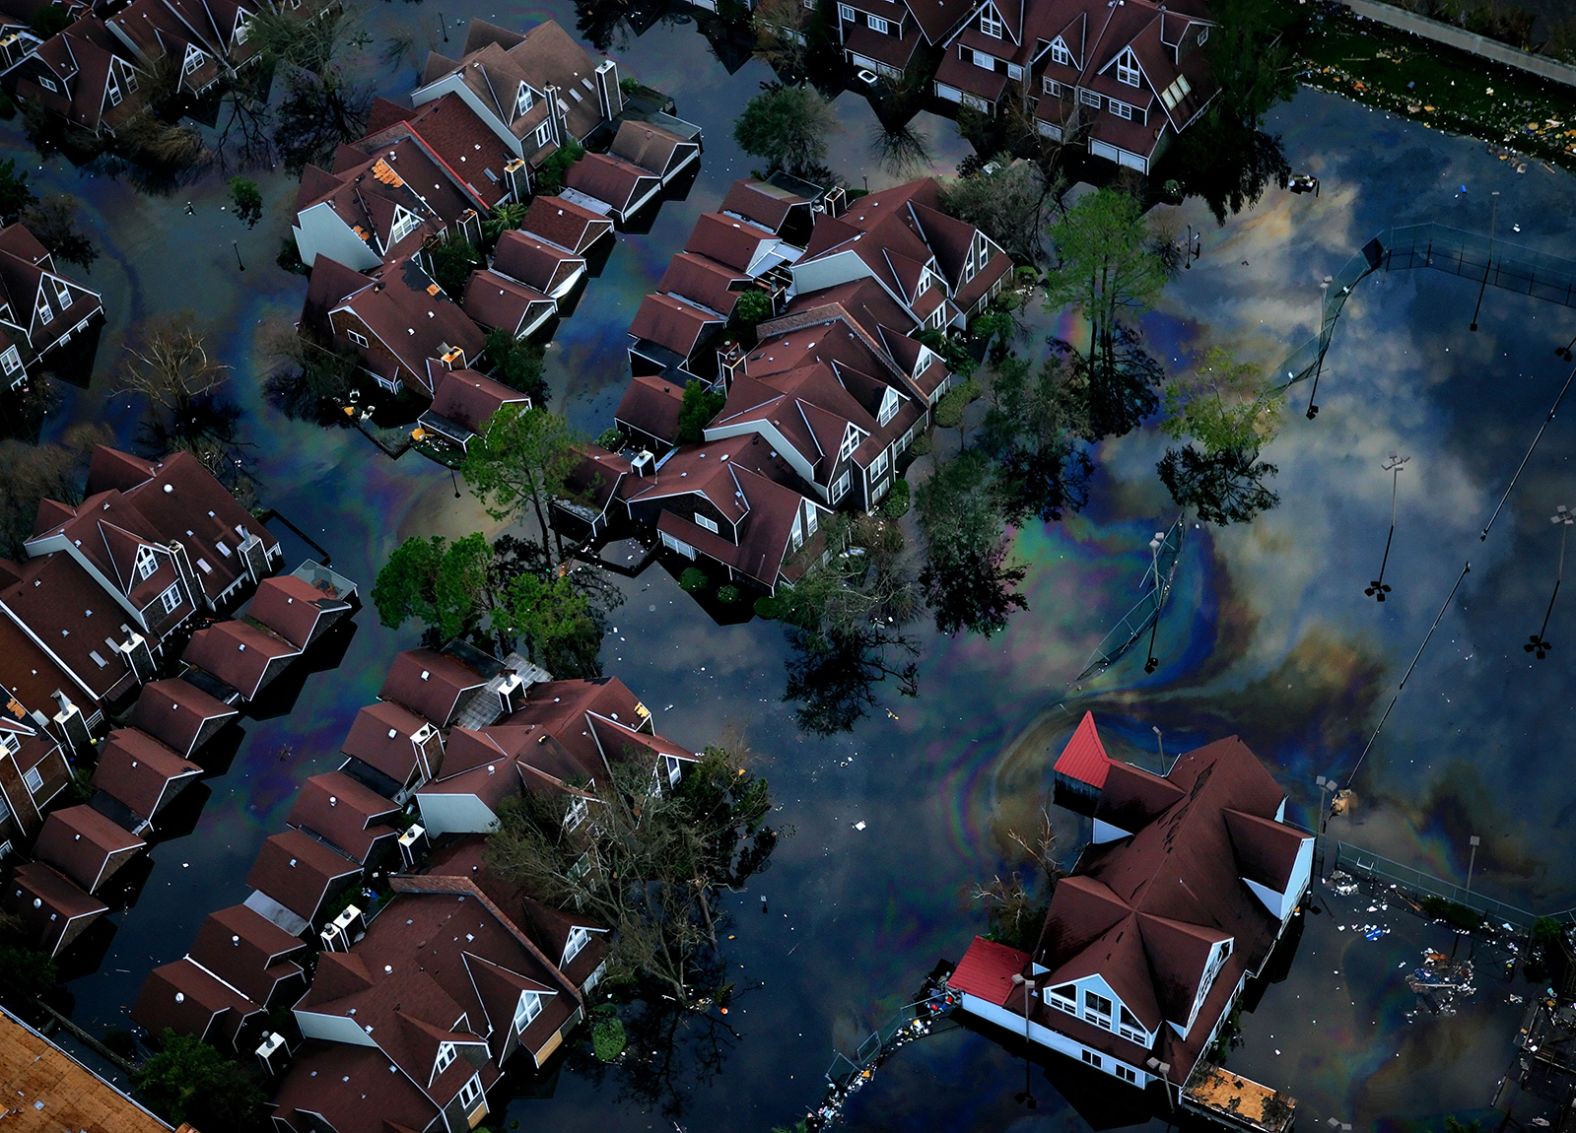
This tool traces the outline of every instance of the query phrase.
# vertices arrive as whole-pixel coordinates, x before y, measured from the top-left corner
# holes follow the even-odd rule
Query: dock
[[[1290,1129],[1295,1119],[1296,1099],[1220,1066],[1201,1066],[1182,1094],[1183,1107],[1230,1126],[1268,1133],[1283,1133]]]

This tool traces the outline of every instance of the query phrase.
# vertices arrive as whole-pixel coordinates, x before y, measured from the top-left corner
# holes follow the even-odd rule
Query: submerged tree
[[[547,512],[554,495],[560,492],[575,462],[574,435],[564,418],[545,409],[506,405],[494,413],[485,432],[474,438],[468,447],[462,471],[466,481],[493,519],[521,521],[529,508],[537,522],[543,555],[552,564],[551,528]]]
[[[1074,380],[1082,361],[1066,344],[1055,343],[1037,371],[1027,360],[1015,356],[1004,359],[994,373],[991,404],[982,427],[982,447],[996,463],[995,490],[1007,520],[1020,523],[1031,515],[1045,521],[1060,520],[1066,512],[1080,510],[1087,500],[1087,483],[1093,465],[1075,438],[1086,431],[1087,397]]]
[[[987,938],[1024,951],[1032,951],[1043,927],[1052,889],[1064,872],[1055,859],[1055,830],[1048,811],[1041,809],[1036,829],[1029,835],[1014,829],[1007,831],[1007,838],[1023,860],[1004,874],[997,873],[987,882],[974,886],[971,893],[972,900],[987,906],[989,920]]]
[[[1245,521],[1278,503],[1278,495],[1263,482],[1278,473],[1275,465],[1259,460],[1260,449],[1279,432],[1285,401],[1277,391],[1268,388],[1253,366],[1238,362],[1226,348],[1213,346],[1192,371],[1167,386],[1163,430],[1174,439],[1193,441],[1181,449],[1169,448],[1158,467],[1161,478],[1179,506],[1193,507],[1204,521],[1222,524]]]
[[[178,1034],[167,1028],[160,1037],[160,1049],[142,1064],[133,1077],[133,1087],[140,1101],[174,1125],[188,1124],[200,1129],[222,1129],[245,1133],[263,1128],[267,1099],[255,1075],[195,1036]]]
[[[1016,588],[1025,576],[1025,569],[1007,564],[1008,541],[992,465],[981,450],[966,451],[938,468],[915,494],[926,561],[918,579],[939,631],[951,636],[965,629],[988,637],[1002,629],[1013,611],[1027,608],[1027,600]]]
[[[517,338],[506,329],[495,329],[488,332],[485,340],[484,351],[494,378],[513,389],[527,394],[536,408],[543,408],[547,405],[549,392],[545,375],[545,353],[540,345]]]
[[[232,202],[237,218],[249,227],[255,227],[261,218],[264,204],[261,192],[256,182],[244,177],[236,176],[231,178],[230,183]]]
[[[1024,263],[1038,263],[1042,258],[1046,205],[1055,198],[1058,185],[1047,180],[1039,165],[1002,154],[989,163],[997,167],[990,173],[982,167],[945,184],[942,195],[943,208],[949,213],[981,229],[1017,261]]]
[[[29,186],[27,171],[18,170],[15,158],[0,158],[0,223],[8,223],[16,218],[38,199]]]
[[[146,398],[150,404],[166,411],[178,421],[192,416],[195,405],[200,401],[212,398],[228,381],[229,367],[209,355],[202,336],[191,326],[194,316],[190,311],[152,316],[128,333],[124,353],[113,394],[133,393]]]
[[[56,260],[89,270],[99,253],[78,225],[77,204],[74,198],[61,194],[53,194],[27,206],[22,212],[21,221],[44,246]]]
[[[47,498],[70,504],[80,502],[91,450],[95,445],[112,441],[114,437],[107,427],[100,425],[76,425],[68,429],[61,441],[37,444],[17,439],[0,440],[0,464],[7,471],[0,479],[0,557],[19,559],[27,557],[23,542],[35,533],[35,521],[40,501]]]
[[[806,85],[763,84],[763,90],[747,103],[733,126],[733,137],[744,152],[767,160],[772,169],[780,168],[794,174],[803,174],[823,165],[827,151],[827,138],[842,128],[830,103],[813,88]]]
[[[552,907],[579,909],[611,928],[610,979],[648,983],[684,1006],[698,1005],[719,991],[724,977],[717,960],[720,943],[718,897],[723,888],[737,888],[766,862],[778,835],[765,821],[771,806],[767,783],[749,771],[745,752],[708,747],[673,789],[651,772],[649,752],[608,753],[613,777],[575,786],[575,794],[529,794],[500,807],[498,830],[487,839],[486,863],[498,876]]]

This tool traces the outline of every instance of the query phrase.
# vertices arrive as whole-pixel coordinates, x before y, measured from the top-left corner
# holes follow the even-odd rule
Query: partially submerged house
[[[57,268],[52,253],[20,222],[0,227],[0,387],[17,389],[26,383],[30,367],[46,362],[50,354],[80,336],[103,315],[102,297]]]
[[[261,582],[246,612],[248,618],[303,652],[309,648],[336,624],[354,611],[356,603],[336,590],[316,585],[296,574],[270,577]]]
[[[378,793],[402,804],[416,788],[437,774],[444,757],[444,743],[439,727],[423,716],[400,704],[384,700],[361,708],[340,748],[348,760],[340,769]]]
[[[485,433],[494,414],[505,405],[531,406],[530,397],[471,369],[444,372],[436,377],[436,391],[432,406],[419,417],[418,423],[421,428],[464,450],[475,437]]]
[[[78,805],[51,812],[46,819],[34,847],[34,854],[38,860],[55,868],[90,894],[96,893],[147,846],[144,841],[87,805]]]
[[[186,665],[203,673],[234,694],[234,700],[253,701],[267,685],[279,677],[302,653],[301,648],[260,625],[248,620],[226,620],[203,628],[193,634],[182,656]],[[233,703],[231,695],[222,698]]]
[[[80,886],[49,865],[37,862],[19,864],[12,873],[6,906],[20,924],[21,931],[40,949],[53,957],[64,951],[90,926],[109,911],[108,905],[84,891]]]
[[[135,822],[132,832],[139,833],[156,824],[155,819],[182,791],[201,776],[202,768],[137,728],[120,728],[111,732],[99,749],[99,757],[92,781],[92,786],[118,803]]]
[[[151,76],[141,64],[136,53],[95,14],[87,11],[66,29],[46,40],[22,59],[13,70],[17,100],[57,118],[95,138],[112,136],[143,106]]]
[[[303,784],[285,820],[287,825],[314,835],[363,867],[376,865],[395,853],[395,844],[400,832],[398,824],[401,807],[341,771],[332,771],[312,776]]]
[[[246,902],[247,906],[294,935],[303,934],[308,926],[318,926],[330,901],[355,884],[363,872],[360,864],[322,841],[298,829],[290,829],[266,839],[245,881],[255,890]]]
[[[57,797],[71,781],[72,768],[59,740],[34,721],[0,714],[0,859],[8,855],[15,843],[28,839],[41,828],[44,821],[44,808]]]
[[[1038,943],[1029,954],[977,937],[947,982],[962,995],[962,1009],[1140,1089],[1156,1081],[1174,1096],[1183,1088],[1251,978],[1260,973],[1297,910],[1311,878],[1313,835],[1284,823],[1286,796],[1247,745],[1234,736],[1185,753],[1163,777],[1119,761],[1109,761],[1093,805],[1094,835],[1071,874],[1057,882]]]
[[[239,709],[226,704],[181,678],[152,681],[144,686],[132,708],[130,726],[145,732],[184,758],[191,758],[220,730],[239,715]]]

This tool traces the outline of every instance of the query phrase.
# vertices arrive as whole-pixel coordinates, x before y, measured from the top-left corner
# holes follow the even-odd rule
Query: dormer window
[[[1146,1043],[1148,1038],[1148,1033],[1137,1018],[1123,1005],[1119,1010],[1117,1030],[1119,1035],[1128,1040],[1142,1045]]]
[[[1126,49],[1117,61],[1116,68],[1118,81],[1126,85],[1136,87],[1140,85],[1140,71],[1135,57],[1131,49]]]
[[[858,447],[861,439],[859,432],[854,426],[850,425],[846,429],[839,453],[839,461],[848,460]]]
[[[145,580],[155,573],[158,566],[157,559],[153,551],[148,546],[140,546],[137,552],[135,562],[135,571],[138,581]]]
[[[189,47],[185,56],[183,68],[183,73],[189,76],[202,66],[205,57],[201,51],[194,47]]]
[[[981,12],[979,29],[986,35],[992,38],[999,39],[1003,36],[1004,25],[994,7],[986,6]]]
[[[41,290],[38,297],[37,316],[41,324],[46,325],[53,321],[54,313],[48,302],[47,297]]]
[[[520,117],[527,113],[535,103],[529,86],[523,83],[519,87],[516,103],[515,116]]]
[[[19,740],[12,734],[8,733],[0,734],[0,753],[11,755],[16,755],[20,748]]]
[[[1059,38],[1052,42],[1050,51],[1052,59],[1055,63],[1066,66],[1073,66],[1072,54],[1064,41]]]
[[[533,992],[523,992],[514,1013],[514,1027],[519,1032],[524,1032],[541,1013],[543,1009],[540,994]]]
[[[1112,1000],[1091,990],[1085,990],[1083,1018],[1087,1021],[1111,1030],[1114,1007]]]
[[[578,794],[571,797],[564,817],[563,825],[566,830],[572,831],[578,828],[588,815],[588,803],[586,799]]]
[[[58,279],[54,281],[56,298],[60,307],[64,310],[70,307],[72,300],[71,291],[67,284]]]
[[[1077,990],[1076,985],[1070,983],[1046,988],[1044,995],[1046,1002],[1051,1006],[1066,1013],[1077,1015]]]
[[[457,1058],[457,1050],[454,1044],[449,1042],[440,1043],[435,1061],[434,1074],[435,1078],[443,1073]]]
[[[420,221],[412,212],[397,206],[393,223],[391,227],[389,243],[390,247],[396,245],[419,227]]]
[[[53,93],[58,92],[58,88],[55,82],[49,78],[44,76],[39,76],[38,80],[41,86]]]
[[[250,33],[249,23],[245,12],[238,15],[234,33],[234,41],[237,46],[244,45]]]
[[[878,423],[882,426],[888,424],[895,415],[899,406],[899,398],[895,391],[889,388],[885,393],[878,414]]]
[[[590,931],[583,927],[577,926],[572,928],[565,946],[560,968],[567,968],[590,941]]]
[[[889,24],[886,19],[872,15],[867,17],[869,29],[878,34],[885,35],[889,33]]]
[[[458,1095],[462,1109],[469,1110],[482,1100],[484,1090],[479,1075],[473,1075],[462,1087]]]

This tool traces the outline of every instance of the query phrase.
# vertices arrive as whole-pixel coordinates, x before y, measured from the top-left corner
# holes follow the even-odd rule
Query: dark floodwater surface
[[[1276,770],[1304,821],[1317,801],[1316,774],[1347,776],[1465,559],[1473,567],[1356,780],[1360,808],[1331,832],[1451,878],[1463,873],[1469,834],[1482,836],[1474,884],[1505,899],[1550,910],[1576,903],[1568,863],[1576,846],[1570,656],[1576,655],[1576,595],[1553,615],[1551,660],[1536,663],[1519,646],[1536,627],[1553,580],[1556,545],[1547,517],[1557,502],[1576,503],[1576,411],[1554,419],[1487,542],[1476,538],[1566,374],[1552,350],[1576,332],[1573,312],[1490,291],[1476,335],[1466,329],[1477,288],[1453,277],[1417,272],[1373,277],[1348,306],[1324,370],[1318,421],[1303,420],[1304,391],[1271,448],[1282,505],[1246,529],[1190,530],[1153,677],[1131,656],[1083,691],[1067,687],[1095,643],[1136,599],[1150,538],[1174,513],[1152,471],[1164,441],[1151,429],[1102,447],[1090,508],[1061,525],[1017,534],[1031,607],[994,640],[926,638],[917,701],[882,690],[883,704],[849,735],[827,740],[798,735],[782,699],[784,644],[774,624],[717,628],[659,570],[629,584],[603,654],[605,667],[638,690],[674,738],[699,746],[736,724],[765,759],[788,836],[749,893],[738,896],[730,955],[741,990],[727,1019],[690,1020],[665,1046],[677,1051],[663,1088],[683,1130],[766,1129],[816,1103],[833,1048],[852,1049],[942,957],[957,957],[982,919],[965,898],[970,883],[1002,867],[1004,825],[1033,812],[1048,787],[1046,764],[1084,708],[1096,709],[1119,751],[1146,758],[1158,725],[1169,752],[1236,731]],[[412,455],[391,463],[359,435],[288,420],[260,397],[253,336],[261,321],[297,313],[305,282],[273,266],[295,187],[281,172],[263,176],[268,215],[250,231],[221,209],[228,196],[217,174],[161,198],[51,159],[33,173],[39,188],[76,194],[104,254],[91,273],[111,320],[91,382],[69,394],[49,434],[76,420],[108,420],[129,441],[137,411],[106,398],[117,333],[145,314],[192,308],[229,364],[258,495],[330,548],[336,568],[367,583],[395,543],[411,533],[464,533],[486,523],[443,470]],[[1172,210],[1172,224],[1204,226],[1204,258],[1172,284],[1144,331],[1173,367],[1217,340],[1269,366],[1313,329],[1322,281],[1380,228],[1424,219],[1486,229],[1494,190],[1502,236],[1571,256],[1572,179],[1535,165],[1520,177],[1478,145],[1305,92],[1274,116],[1294,166],[1322,176],[1318,200],[1271,192],[1257,210],[1217,229],[1200,207]],[[1304,1129],[1333,1117],[1385,1130],[1487,1104],[1509,1055],[1516,1013],[1490,983],[1452,1019],[1420,1014],[1398,977],[1425,944],[1449,948],[1447,931],[1332,905],[1309,921],[1290,975],[1267,991],[1231,1064],[1300,1097]],[[364,611],[336,669],[310,674],[287,713],[247,723],[232,764],[214,779],[190,833],[158,843],[139,899],[112,917],[99,969],[71,981],[77,1019],[93,1028],[119,1027],[148,969],[182,954],[207,910],[242,899],[244,870],[305,776],[335,764],[337,743],[410,633],[389,633]],[[707,130],[702,170],[686,201],[665,203],[649,233],[624,237],[548,352],[556,401],[585,432],[603,429],[625,380],[624,327],[697,216],[750,166],[728,139],[731,117],[769,73],[754,61],[730,75],[685,18],[616,43],[612,53]],[[1021,1064],[989,1038],[961,1031],[907,1047],[849,1107],[851,1127],[872,1130],[1113,1127],[1124,1123],[1118,1086],[1036,1070],[1037,1111],[1016,1106]],[[634,1089],[627,1070],[568,1068],[507,1116],[560,1130],[673,1129],[675,1117]],[[885,185],[866,150],[873,114],[856,94],[842,94],[833,166]],[[1380,608],[1361,594],[1382,550],[1390,487],[1381,459],[1405,452],[1390,601]],[[464,10],[511,27],[551,14],[573,29],[573,10],[557,4]],[[414,5],[372,5],[376,42],[402,24],[427,28],[435,13]],[[942,173],[965,152],[946,121],[924,118]],[[1084,835],[1075,817],[1059,814],[1062,850],[1070,860]],[[379,77],[384,92],[402,97],[414,78],[409,69]],[[1397,928],[1368,942],[1345,914]],[[14,121],[0,129],[8,152],[24,147]]]

